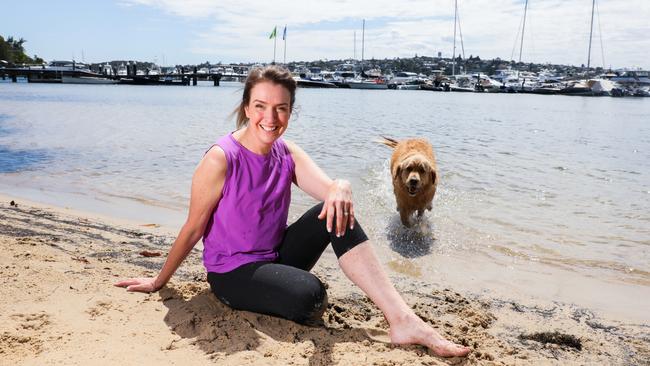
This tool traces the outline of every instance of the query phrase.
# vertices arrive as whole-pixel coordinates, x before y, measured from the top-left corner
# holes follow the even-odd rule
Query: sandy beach
[[[483,294],[460,293],[412,279],[396,278],[397,286],[417,313],[450,339],[472,347],[474,351],[466,358],[441,359],[419,346],[393,346],[388,341],[386,323],[378,309],[343,276],[329,248],[313,271],[329,286],[329,305],[320,327],[305,327],[283,319],[228,309],[210,293],[200,259],[201,247],[197,246],[168,285],[159,292],[150,294],[129,293],[112,285],[116,280],[134,276],[152,276],[160,267],[174,236],[153,224],[120,222],[88,216],[68,209],[45,206],[0,195],[0,275],[3,279],[0,294],[0,365],[84,365],[108,364],[135,365],[147,364],[220,365],[538,365],[645,365],[650,364],[650,333],[647,325],[631,325],[600,317],[590,310],[574,305],[555,302],[522,303],[503,298],[490,298]]]

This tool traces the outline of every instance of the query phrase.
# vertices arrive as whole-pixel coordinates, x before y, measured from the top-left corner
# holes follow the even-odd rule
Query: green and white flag
[[[277,25],[273,30],[269,37],[269,39],[277,38],[276,37],[277,29]]]

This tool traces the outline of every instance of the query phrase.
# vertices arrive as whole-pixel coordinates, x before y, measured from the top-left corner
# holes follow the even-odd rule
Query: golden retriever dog
[[[426,209],[432,210],[432,200],[436,191],[438,180],[436,161],[432,146],[429,142],[423,139],[410,139],[399,141],[389,138],[383,137],[382,143],[394,149],[390,166],[395,197],[402,224],[407,227],[411,227],[411,216],[415,211],[420,218]]]

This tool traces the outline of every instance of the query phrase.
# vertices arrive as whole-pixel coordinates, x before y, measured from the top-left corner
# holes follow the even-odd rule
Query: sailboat
[[[564,88],[559,91],[560,94],[570,95],[593,96],[609,96],[612,94],[612,90],[615,86],[613,82],[609,80],[598,78],[594,78],[586,80],[578,81]],[[596,0],[592,0],[590,29],[587,64],[587,70],[589,70],[591,61],[591,51],[593,31],[593,23]]]
[[[363,63],[364,59],[365,37],[365,20],[364,18],[362,29],[362,49],[361,70],[361,74],[352,80],[348,80],[346,84],[349,88],[354,89],[388,89],[388,85],[380,78],[368,78],[364,77]]]
[[[449,87],[450,91],[461,92],[472,92],[476,91],[475,84],[471,75],[464,74],[456,75],[455,70],[456,72],[456,33],[457,25],[460,31],[460,24],[458,18],[458,2],[459,1],[455,0],[454,5],[454,35],[453,40],[452,63],[452,76],[448,79],[450,79],[450,85]],[[464,46],[462,46],[462,31],[460,32],[461,38],[461,45],[463,49],[463,55],[464,53]]]
[[[535,92],[534,90],[539,87],[539,81],[537,77],[534,73],[517,70],[515,72],[510,74],[503,82],[505,90],[510,92],[527,93]],[[521,64],[522,60],[524,40],[528,7],[528,0],[526,0],[524,6],[524,12],[522,21],[521,34],[518,63]],[[543,94],[553,94],[557,90],[548,90],[544,89],[539,92]],[[513,53],[514,55],[514,48]]]

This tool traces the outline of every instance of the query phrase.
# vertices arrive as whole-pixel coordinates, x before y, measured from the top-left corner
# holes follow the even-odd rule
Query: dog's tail
[[[376,141],[392,148],[394,148],[398,145],[398,141],[394,139],[383,136],[381,136],[383,140],[378,140]]]

